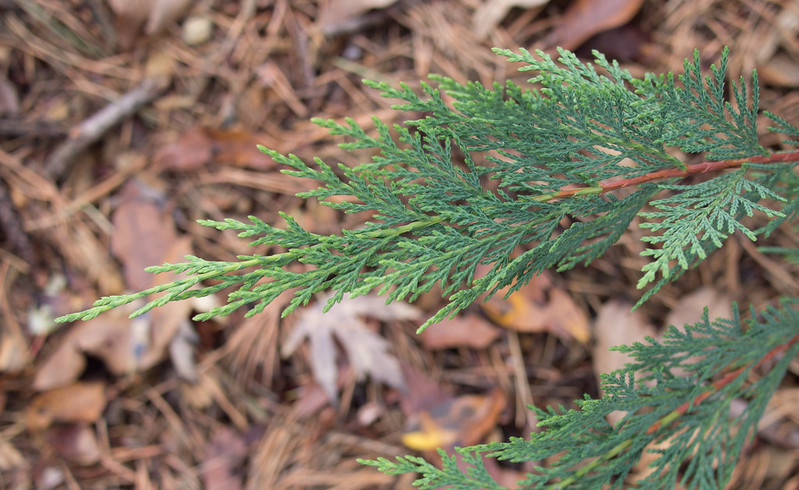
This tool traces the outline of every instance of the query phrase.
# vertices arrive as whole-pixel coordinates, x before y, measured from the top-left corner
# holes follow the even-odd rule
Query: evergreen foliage
[[[373,150],[373,160],[357,165],[330,165],[318,159],[311,163],[261,147],[292,176],[316,179],[322,186],[303,195],[345,212],[371,211],[373,219],[359,228],[332,235],[310,234],[284,213],[285,227],[276,227],[257,219],[200,222],[220,230],[235,230],[255,247],[281,247],[287,251],[274,254],[241,256],[237,262],[216,262],[188,256],[185,263],[150,267],[148,271],[185,273],[185,278],[133,294],[103,298],[86,311],[61,317],[61,321],[87,320],[109,309],[143,298],[150,299],[134,316],[171,301],[209,295],[234,286],[226,304],[196,317],[201,320],[249,307],[248,315],[256,314],[285,290],[297,290],[286,315],[322,291],[333,291],[328,309],[345,295],[359,296],[376,290],[390,301],[413,300],[438,284],[448,302],[420,330],[460,311],[485,294],[516,290],[545,269],[565,270],[590,263],[614,244],[638,216],[648,258],[637,287],[645,289],[641,302],[717,249],[736,231],[753,241],[796,216],[799,182],[794,171],[799,152],[774,153],[760,145],[757,138],[758,92],[756,73],[751,88],[743,80],[725,87],[727,51],[705,76],[698,54],[685,61],[684,74],[636,77],[596,52],[594,63],[584,63],[564,49],[556,62],[541,52],[495,50],[534,74],[527,89],[511,82],[486,87],[435,76],[418,91],[375,82],[365,83],[402,102],[395,108],[422,116],[391,127],[375,119],[376,135],[370,135],[354,122],[315,121],[335,135],[348,136],[345,148]],[[620,348],[635,360],[627,368],[604,376],[604,398],[578,400],[576,410],[537,410],[544,431],[522,439],[458,449],[456,455],[444,455],[441,469],[417,457],[363,461],[391,474],[419,472],[421,487],[499,488],[485,469],[483,457],[514,461],[538,461],[560,455],[551,467],[537,467],[522,484],[534,487],[617,488],[649,444],[667,441],[642,488],[670,487],[678,481],[692,488],[721,488],[730,477],[732,467],[797,348],[798,302],[787,300],[779,307],[728,319],[705,319],[695,325],[670,329],[664,339]],[[799,129],[774,114],[766,113],[788,145],[799,145]],[[749,399],[748,411],[730,420],[729,405],[736,396]],[[765,376],[754,384],[746,383],[748,373],[774,359]],[[627,413],[617,427],[611,427],[604,417],[618,409]],[[768,226],[752,229],[747,218],[757,214],[770,220]],[[699,184],[679,181],[699,172],[711,176]],[[296,262],[312,265],[303,272],[291,272],[286,266]],[[477,278],[477,266],[488,266],[489,272]]]
[[[674,488],[677,482],[691,488],[724,488],[743,445],[754,429],[769,399],[781,380],[791,359],[799,352],[798,334],[799,314],[796,301],[788,301],[779,308],[771,308],[762,313],[763,320],[741,320],[737,313],[731,320],[719,319],[711,322],[707,317],[697,324],[680,329],[671,326],[660,343],[653,339],[618,348],[635,359],[625,370],[603,375],[604,398],[577,400],[578,409],[536,409],[543,432],[532,434],[531,439],[513,438],[509,441],[457,449],[468,469],[466,473],[456,465],[454,456],[445,456],[447,463],[440,469],[419,458],[409,456],[393,462],[383,458],[364,462],[390,474],[419,472],[424,476],[418,481],[423,489],[453,484],[466,488],[499,488],[486,472],[482,457],[486,456],[514,462],[541,461],[563,453],[554,465],[539,468],[519,485],[528,488],[621,488],[625,477],[647,448],[651,444],[667,443],[654,451],[661,455],[653,464],[653,471],[637,488]],[[753,369],[777,354],[784,354],[762,379],[747,385],[746,380]],[[749,404],[746,412],[730,419],[730,403],[737,397],[746,397]],[[610,426],[605,418],[614,411],[627,412],[616,428]]]

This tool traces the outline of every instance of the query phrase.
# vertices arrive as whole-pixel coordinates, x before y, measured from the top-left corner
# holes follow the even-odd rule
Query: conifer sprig
[[[221,230],[236,230],[255,247],[278,246],[288,249],[280,254],[243,256],[233,263],[206,261],[192,256],[187,263],[151,267],[148,271],[185,273],[192,277],[135,294],[103,298],[87,311],[61,317],[61,321],[87,319],[111,308],[157,293],[162,295],[134,313],[139,314],[170,301],[205,295],[236,286],[225,305],[196,317],[203,320],[247,305],[254,315],[285,290],[297,291],[285,314],[308,302],[316,292],[333,291],[328,307],[348,293],[354,297],[376,290],[390,301],[413,300],[438,284],[449,302],[421,328],[452,315],[483,296],[505,289],[510,293],[547,268],[562,270],[593,261],[618,239],[636,215],[646,219],[646,253],[655,259],[645,266],[639,287],[651,287],[644,299],[669,280],[698,263],[737,229],[753,240],[766,230],[749,230],[739,219],[757,212],[769,217],[784,218],[781,208],[797,189],[771,186],[799,160],[799,152],[773,154],[761,147],[756,141],[757,85],[748,91],[743,82],[733,85],[736,106],[723,100],[726,51],[710,76],[702,77],[698,55],[687,61],[678,84],[672,75],[637,79],[597,52],[594,64],[580,62],[574,54],[563,50],[557,63],[544,53],[497,51],[512,60],[526,63],[520,70],[536,72],[531,81],[540,87],[526,90],[511,82],[488,89],[477,83],[460,84],[445,77],[431,77],[437,85],[422,84],[421,96],[405,84],[395,89],[383,83],[367,82],[387,96],[405,101],[396,108],[425,115],[392,128],[375,119],[376,135],[368,134],[354,122],[315,121],[335,135],[348,135],[347,149],[372,149],[377,155],[368,163],[332,166],[318,159],[310,166],[295,156],[260,148],[287,169],[286,174],[320,180],[321,188],[300,194],[346,212],[371,211],[374,217],[362,227],[327,236],[309,233],[286,215],[284,229],[251,217],[249,224],[233,220],[200,222]],[[698,186],[677,186],[677,180],[700,172],[721,172]],[[702,152],[713,161],[685,163],[671,155],[674,148],[687,152]],[[290,272],[286,267],[296,261],[313,266],[305,272]],[[791,135],[790,124],[774,116],[777,127]],[[491,268],[482,278],[474,275],[480,265]],[[636,190],[623,196],[613,193],[623,187]],[[672,195],[654,200],[664,190]],[[650,204],[658,210],[641,211]]]
[[[509,441],[455,449],[457,454],[447,456],[451,461],[463,456],[462,466],[452,463],[439,469],[418,458],[377,459],[360,461],[390,474],[421,473],[416,483],[422,488],[438,488],[445,484],[463,488],[496,488],[497,483],[487,476],[474,486],[474,475],[487,475],[482,458],[490,457],[513,462],[543,461],[559,455],[555,463],[547,467],[539,466],[518,484],[525,488],[622,488],[629,473],[645,450],[660,454],[652,465],[654,471],[635,488],[653,489],[672,488],[678,484],[692,488],[722,488],[729,479],[737,457],[761,416],[766,404],[782,378],[789,363],[799,351],[799,337],[796,326],[799,321],[799,303],[790,300],[778,308],[770,308],[761,313],[761,321],[753,310],[749,320],[742,320],[736,312],[732,319],[703,320],[685,328],[670,327],[662,341],[651,340],[618,349],[635,359],[626,369],[603,376],[604,397],[600,399],[585,398],[576,402],[579,409],[536,409],[543,432],[533,433],[529,439],[513,438]],[[747,411],[731,418],[730,404],[738,396],[748,401]],[[607,423],[606,417],[615,410],[627,413],[614,429]],[[766,365],[768,373],[753,384],[746,384],[750,374]],[[652,445],[667,443],[659,448]]]

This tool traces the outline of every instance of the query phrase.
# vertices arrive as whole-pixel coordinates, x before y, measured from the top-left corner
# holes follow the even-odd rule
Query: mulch
[[[396,1],[250,0],[125,2],[93,0],[0,0],[0,395],[0,488],[408,488],[412,477],[389,477],[357,463],[355,458],[420,454],[436,459],[425,433],[438,445],[471,444],[529,434],[537,421],[524,405],[568,405],[584,393],[598,396],[593,350],[573,332],[504,328],[499,316],[475,306],[464,316],[487,340],[424,340],[415,334],[415,321],[402,316],[352,319],[371,338],[384,337],[410,391],[361,375],[344,354],[336,357],[335,402],[319,383],[311,348],[303,343],[292,353],[280,352],[299,315],[281,319],[282,296],[261,315],[195,322],[188,319],[209,304],[193,303],[156,313],[137,323],[112,312],[89,326],[55,326],[53,318],[88,306],[98,297],[147,287],[153,279],[142,268],[189,254],[222,261],[251,252],[243,239],[196,224],[197,219],[245,219],[250,214],[279,227],[283,210],[312,232],[329,233],[356,226],[369,217],[343,214],[294,195],[315,185],[286,175],[254,147],[259,144],[309,160],[354,164],[371,158],[367,152],[348,152],[311,118],[352,119],[373,131],[372,115],[391,125],[407,118],[361,79],[416,84],[430,73],[485,83],[527,77],[489,49],[494,46],[548,50],[564,45],[586,58],[597,48],[637,75],[682,70],[682,60],[697,48],[706,64],[717,61],[724,46],[730,46],[729,81],[760,72],[760,105],[799,125],[799,7],[791,0],[760,2],[754,0],[482,2],[478,0]],[[691,292],[709,288],[745,305],[763,306],[797,292],[796,271],[737,236],[703,265],[667,287],[639,310],[655,326]],[[642,260],[635,229],[593,266],[549,277],[530,297],[543,303],[558,295],[590,327],[602,305],[613,299],[633,300]],[[746,450],[734,477],[733,488],[799,488],[795,365],[772,403],[773,416]],[[513,482],[529,467],[520,464],[491,467],[501,481]],[[424,295],[415,306],[422,316],[443,304],[436,295]],[[795,247],[796,232],[782,229],[768,244]],[[764,120],[760,127],[764,144],[780,148]],[[332,348],[341,354],[349,346],[339,340]],[[593,10],[588,18],[577,15],[587,5]]]

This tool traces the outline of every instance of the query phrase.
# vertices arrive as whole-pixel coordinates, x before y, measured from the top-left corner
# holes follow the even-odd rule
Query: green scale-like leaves
[[[659,455],[651,465],[653,471],[635,487],[643,489],[675,488],[678,484],[692,488],[709,489],[724,488],[743,445],[752,434],[767,403],[799,348],[799,343],[789,342],[796,335],[799,322],[799,304],[792,302],[761,312],[762,320],[742,320],[737,313],[730,319],[710,320],[706,317],[695,325],[669,329],[660,342],[653,339],[618,349],[633,357],[626,369],[603,376],[604,397],[600,399],[585,398],[576,402],[579,409],[537,409],[541,432],[531,434],[529,439],[513,438],[509,441],[456,449],[456,455],[444,456],[447,463],[440,469],[419,458],[405,457],[393,461],[383,458],[361,461],[389,474],[421,473],[416,483],[422,488],[436,488],[449,484],[456,488],[502,488],[487,474],[483,461],[486,456],[514,462],[544,461],[559,456],[554,463],[546,467],[537,467],[519,485],[524,488],[566,488],[575,489],[624,488],[626,478],[645,450]],[[770,368],[768,374],[752,384],[745,384],[753,368],[774,349],[787,344],[791,346]],[[731,415],[731,402],[737,398],[746,400],[747,409],[739,415]],[[717,389],[712,384],[727,369],[737,369],[725,385]],[[616,428],[611,427],[605,419],[614,411],[627,412]],[[459,468],[455,463],[458,457],[464,460]],[[690,406],[691,410],[680,412],[683,406]]]
[[[762,199],[786,200],[754,180],[749,180],[746,169],[739,169],[705,182],[689,185],[660,185],[659,188],[677,192],[674,196],[650,202],[657,212],[642,212],[641,216],[650,220],[640,227],[662,233],[643,237],[642,241],[653,244],[662,244],[661,248],[648,249],[642,254],[655,257],[655,261],[644,266],[645,275],[640,279],[639,288],[653,280],[658,268],[664,276],[669,276],[669,261],[676,260],[679,267],[687,270],[694,258],[703,259],[707,256],[706,247],[720,248],[724,240],[735,231],[739,231],[753,241],[757,235],[738,220],[741,215],[751,217],[757,211],[770,218],[784,216],[783,214],[757,203]]]
[[[367,82],[386,96],[404,101],[395,108],[424,115],[391,128],[375,119],[377,135],[369,135],[354,122],[315,121],[335,134],[350,137],[344,148],[374,150],[371,162],[333,167],[317,159],[312,166],[293,156],[262,148],[274,160],[289,167],[284,173],[319,180],[323,186],[300,196],[320,199],[323,203],[346,212],[371,211],[374,218],[360,228],[329,236],[309,234],[287,216],[284,230],[251,217],[251,223],[202,221],[204,225],[236,230],[255,246],[276,245],[289,250],[272,256],[244,256],[239,263],[211,262],[192,257],[188,263],[153,267],[152,272],[184,272],[195,276],[135,294],[105,298],[85,312],[66,316],[62,320],[87,319],[113,307],[160,292],[167,294],[134,313],[139,314],[168,301],[206,295],[237,284],[227,304],[197,318],[223,315],[248,304],[253,315],[288,288],[298,290],[285,314],[308,302],[316,292],[334,291],[330,306],[348,293],[356,296],[376,290],[391,300],[414,299],[438,284],[450,302],[421,328],[461,310],[482,296],[508,287],[511,292],[547,268],[567,269],[589,263],[613,245],[637,215],[645,219],[647,254],[655,259],[644,268],[639,287],[651,286],[644,298],[718,248],[731,233],[740,231],[753,240],[759,231],[749,230],[739,219],[758,211],[768,217],[783,217],[779,208],[767,207],[759,201],[783,202],[787,199],[765,183],[790,166],[760,166],[755,176],[747,165],[699,184],[678,185],[675,178],[646,179],[660,172],[688,170],[687,164],[671,155],[677,149],[713,160],[769,155],[756,140],[757,86],[749,100],[744,82],[733,86],[735,106],[724,100],[725,53],[710,77],[702,77],[698,55],[687,61],[678,84],[671,75],[638,79],[595,52],[595,65],[582,63],[569,51],[562,51],[558,64],[546,54],[496,50],[535,74],[529,81],[538,89],[524,89],[511,82],[488,89],[477,83],[460,84],[445,77],[431,77],[436,86],[423,83],[421,96],[404,84],[395,89],[383,83]],[[626,179],[639,179],[636,192],[616,196],[605,187]],[[285,268],[294,261],[314,266],[306,272],[290,272]],[[784,120],[774,117],[778,129],[795,137],[795,130]],[[483,277],[474,277],[480,264],[490,269]],[[563,190],[577,187],[573,194],[564,195]]]

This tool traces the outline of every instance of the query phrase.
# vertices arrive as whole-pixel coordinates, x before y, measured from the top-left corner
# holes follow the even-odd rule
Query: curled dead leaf
[[[477,314],[467,313],[438,323],[429,327],[422,332],[419,338],[426,349],[438,350],[456,347],[469,347],[477,349],[484,349],[496,340],[501,334],[500,330]]]
[[[85,353],[98,355],[104,360],[109,371],[116,374],[124,374],[130,372],[133,366],[132,350],[130,346],[131,320],[127,317],[129,310],[122,308],[107,313],[90,321],[80,323],[70,327],[66,335],[59,338],[60,343],[56,349],[37,370],[33,382],[33,388],[38,391],[50,390],[73,382],[81,375],[86,365]]]
[[[559,46],[568,50],[574,50],[591,37],[600,32],[623,25],[631,20],[640,9],[643,4],[643,0],[575,0],[570,5],[561,21],[547,38],[545,44],[552,47]]]
[[[402,437],[403,444],[412,449],[429,452],[438,448],[450,448],[456,445],[465,446],[477,444],[495,428],[500,415],[508,403],[504,394],[499,388],[485,395],[466,395],[455,398],[446,397],[429,408],[415,413],[409,417],[406,430]]]
[[[472,18],[472,27],[477,38],[486,38],[502,21],[513,7],[522,8],[531,8],[547,4],[550,0],[485,0],[482,4],[475,9]]]
[[[105,385],[100,382],[79,382],[42,393],[33,398],[26,410],[25,421],[29,430],[36,431],[45,429],[55,422],[76,422],[93,423],[99,419],[106,405]]]
[[[563,339],[575,339],[584,344],[591,338],[588,318],[584,311],[580,309],[568,293],[553,284],[547,273],[535,277],[528,283],[505,298],[507,289],[498,292],[480,305],[490,319],[500,326],[522,332],[549,332]]]
[[[430,414],[422,411],[419,415],[418,425],[419,424],[418,430],[412,430],[402,435],[401,439],[403,444],[411,449],[419,451],[429,451],[454,445],[458,438],[458,435],[456,430],[446,428],[432,418]]]

